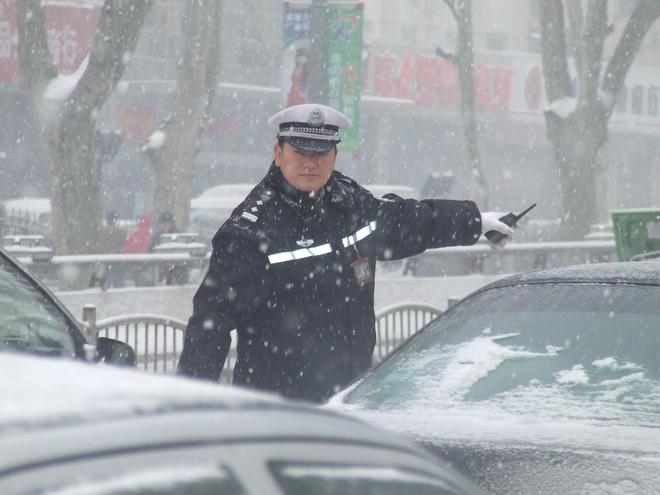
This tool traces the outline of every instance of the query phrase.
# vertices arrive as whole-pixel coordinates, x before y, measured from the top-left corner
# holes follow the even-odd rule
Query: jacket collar
[[[269,169],[267,176],[273,188],[282,195],[286,202],[298,211],[307,211],[312,210],[312,207],[319,204],[317,199],[311,198],[308,192],[300,191],[286,181],[280,170],[273,161]],[[329,180],[320,192],[320,201],[329,203],[335,206],[350,210],[354,206],[354,202],[349,190],[338,179],[339,173],[334,170]]]
[[[270,182],[273,188],[282,195],[285,200],[291,205],[298,209],[306,210],[318,204],[318,199],[309,196],[311,195],[307,192],[298,190],[285,179],[280,170],[273,160],[267,175]],[[326,192],[322,189],[319,197],[323,198]]]

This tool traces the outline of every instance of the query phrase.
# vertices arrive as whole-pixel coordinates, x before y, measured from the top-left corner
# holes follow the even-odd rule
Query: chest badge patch
[[[374,281],[374,274],[369,263],[368,259],[359,257],[351,263],[351,267],[353,271],[354,277],[358,287],[362,287]]]
[[[296,244],[301,247],[306,248],[310,246],[314,243],[314,240],[312,239],[305,239],[304,237],[297,241],[296,240]]]

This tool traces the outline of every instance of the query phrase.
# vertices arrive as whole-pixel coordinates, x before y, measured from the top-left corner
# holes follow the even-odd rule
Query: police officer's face
[[[287,182],[299,190],[307,192],[315,192],[321,189],[328,181],[334,169],[337,152],[336,147],[325,153],[317,153],[301,150],[285,142],[281,148],[277,143],[274,148],[276,166],[278,166]]]

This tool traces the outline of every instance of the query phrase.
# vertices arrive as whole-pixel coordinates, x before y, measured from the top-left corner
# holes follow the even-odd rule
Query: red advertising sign
[[[65,73],[73,72],[87,54],[93,40],[99,13],[98,9],[92,5],[75,5],[67,3],[53,1],[44,3],[43,7],[45,20],[45,26],[50,50],[55,64],[60,72]],[[17,46],[18,42],[17,13],[17,0],[0,0],[0,82],[17,82],[18,72]]]
[[[156,129],[156,111],[153,107],[144,105],[129,104],[120,106],[118,117],[118,127],[122,130],[123,134],[126,139],[141,140],[145,140]]]
[[[448,107],[456,107],[460,101],[460,90],[457,69],[453,64],[441,58],[422,55],[405,54],[399,57],[387,52],[375,55],[374,89],[377,96],[413,99],[419,104],[430,106],[440,103]],[[489,110],[507,110],[512,96],[512,83],[515,72],[512,68],[500,65],[486,65],[482,64],[475,67],[475,80],[476,104],[481,108]]]
[[[16,20],[16,0],[0,0],[0,81],[15,81],[18,67],[16,52],[17,37]]]

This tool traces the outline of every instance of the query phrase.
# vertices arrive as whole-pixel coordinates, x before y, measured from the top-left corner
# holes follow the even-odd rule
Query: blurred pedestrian
[[[122,247],[121,252],[131,254],[140,253],[144,253],[148,251],[150,245],[151,235],[151,214],[145,213],[139,218],[136,230],[129,234]]]
[[[175,221],[175,217],[173,213],[168,211],[164,211],[159,215],[150,243],[149,252],[153,252],[156,247],[163,243],[163,235],[170,234],[176,234],[181,232],[177,226]],[[171,264],[161,273],[159,282],[165,282],[166,285],[182,285],[186,283],[188,279],[188,269],[184,266],[180,264]]]
[[[136,230],[129,234],[121,250],[122,253],[129,254],[137,254],[146,253],[149,248],[151,237],[151,213],[145,213],[139,218]],[[130,271],[136,285],[142,285],[153,284],[153,278],[150,271],[144,267],[142,263],[135,263],[130,266]]]
[[[101,248],[103,253],[120,253],[127,238],[127,232],[117,224],[118,216],[116,212],[111,210],[106,213],[106,221],[102,231],[102,235]]]
[[[149,243],[148,252],[153,252],[155,247],[161,243],[161,238],[163,234],[171,234],[180,233],[180,229],[176,226],[174,214],[169,211],[165,211],[159,214],[159,215]]]

